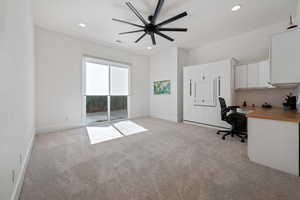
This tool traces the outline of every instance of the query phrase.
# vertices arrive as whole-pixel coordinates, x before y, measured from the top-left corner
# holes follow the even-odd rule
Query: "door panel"
[[[128,68],[117,67],[111,66],[110,69],[110,95],[126,96],[129,93],[128,88],[129,88],[128,83]]]
[[[272,86],[269,84],[270,80],[270,65],[269,60],[261,62],[259,64],[259,86],[265,88],[263,87],[267,88]]]
[[[85,79],[85,95],[94,96],[104,96],[109,95],[109,66],[96,63],[86,62]]]
[[[100,122],[107,121],[108,119],[108,96],[86,96],[86,118],[88,123],[95,122]]]
[[[128,118],[127,103],[127,96],[111,96],[110,99],[110,119],[113,120],[124,119]]]
[[[222,62],[208,64],[204,65],[193,66],[184,68],[184,120],[199,123],[213,125],[213,126],[230,127],[226,122],[221,121],[220,110],[220,106],[217,97],[221,96],[226,99],[227,104],[232,106],[232,89],[232,81],[233,71],[231,65],[229,61],[220,61]],[[195,106],[194,101],[196,95],[196,101],[202,106]],[[207,106],[206,102],[213,106]],[[205,102],[200,102],[204,98]],[[203,76],[206,78],[203,80]]]
[[[202,73],[198,78],[196,81],[196,97],[194,103],[194,105],[199,106],[216,106],[216,82],[216,77],[209,73]]]

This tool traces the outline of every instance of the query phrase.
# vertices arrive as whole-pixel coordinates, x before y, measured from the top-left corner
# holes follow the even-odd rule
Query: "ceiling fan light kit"
[[[164,3],[164,0],[158,0],[158,3],[155,11],[154,14],[148,17],[148,21],[142,16],[132,4],[131,2],[127,1],[126,4],[129,8],[139,19],[143,24],[144,25],[141,25],[130,22],[124,20],[118,19],[113,18],[113,21],[117,21],[118,22],[123,23],[134,26],[140,28],[140,29],[132,31],[125,32],[119,33],[121,35],[134,33],[143,32],[143,34],[134,42],[137,43],[141,40],[147,35],[151,36],[152,44],[156,46],[156,38],[155,36],[157,35],[168,40],[172,42],[175,40],[162,32],[186,32],[189,30],[186,28],[168,28],[162,27],[180,19],[187,16],[187,12],[184,12],[177,15],[173,17],[161,22],[157,24],[157,19],[160,13]]]

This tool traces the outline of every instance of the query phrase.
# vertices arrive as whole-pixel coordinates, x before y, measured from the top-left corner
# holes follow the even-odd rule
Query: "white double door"
[[[226,123],[221,120],[221,112],[218,97],[223,97],[226,101],[228,105],[232,105],[232,98],[233,72],[232,67],[230,60],[220,62],[187,67],[184,68],[184,120],[187,121],[220,127],[230,127]]]

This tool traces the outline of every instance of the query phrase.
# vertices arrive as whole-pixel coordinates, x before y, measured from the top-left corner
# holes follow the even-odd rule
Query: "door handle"
[[[221,78],[219,75],[218,80],[218,95],[220,98],[221,94]]]
[[[198,97],[197,96],[197,93],[196,88],[197,90],[197,85],[195,81],[194,88],[194,98]]]
[[[197,103],[197,84],[195,81],[194,86],[194,103]]]
[[[190,79],[190,86],[189,84],[190,88],[190,96],[192,96],[192,79]]]

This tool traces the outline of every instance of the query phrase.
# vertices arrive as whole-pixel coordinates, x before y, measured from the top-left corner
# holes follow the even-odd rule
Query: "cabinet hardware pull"
[[[218,80],[218,94],[220,98],[221,95],[221,78],[219,75]]]

